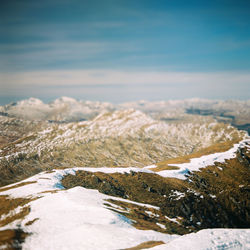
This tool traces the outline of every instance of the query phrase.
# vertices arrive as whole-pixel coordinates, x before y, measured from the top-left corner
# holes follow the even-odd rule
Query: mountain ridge
[[[159,162],[168,159],[186,155],[220,142],[233,141],[241,140],[247,134],[228,125],[217,123],[216,121],[201,117],[192,122],[174,123],[168,123],[154,119],[140,111],[132,109],[100,113],[94,120],[61,124],[50,123],[43,129],[34,133],[30,132],[28,135],[2,147],[0,153],[0,160],[2,172],[0,183],[14,177],[10,173],[11,169],[16,167],[18,161],[21,170],[27,169],[36,171],[49,168],[53,165],[60,167],[72,166],[87,166],[91,167],[110,166],[141,166],[141,167]],[[8,172],[3,173],[3,169]],[[9,173],[11,177],[7,177]],[[35,164],[36,167],[31,167]]]

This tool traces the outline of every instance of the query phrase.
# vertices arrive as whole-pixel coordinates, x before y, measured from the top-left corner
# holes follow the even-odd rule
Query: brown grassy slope
[[[166,217],[164,212],[160,210],[154,208],[150,208],[146,206],[139,205],[133,204],[123,201],[111,199],[107,199],[108,203],[104,203],[105,207],[122,215],[126,217],[131,220],[133,226],[140,230],[152,230],[164,233],[168,233],[173,234],[171,233],[185,234],[193,230],[191,228],[185,227],[178,223],[174,222],[170,220]],[[180,216],[177,220],[179,222],[183,221]],[[166,226],[163,228],[156,223]],[[116,206],[120,206],[118,210]]]
[[[23,186],[31,184],[36,183],[36,181],[30,181],[28,182],[24,182],[14,185],[6,187],[0,188],[0,192],[7,191],[8,190],[17,188]]]
[[[10,198],[9,196],[5,195],[0,195],[0,227],[2,227],[17,220],[22,220],[25,216],[29,214],[30,210],[30,208],[28,205],[28,203],[35,199],[19,198]],[[25,239],[28,235],[28,233],[23,232],[21,228],[16,228],[18,229],[0,231],[0,248],[11,250],[14,249],[21,249],[21,243],[23,243]],[[15,213],[14,210],[19,207],[23,207],[18,211],[20,212]]]
[[[22,180],[38,173],[47,169],[46,166],[42,166],[40,162],[37,160],[30,158],[23,158],[20,154],[20,158],[16,158],[15,160],[11,161],[3,160],[1,161],[0,170],[0,187],[3,186],[11,184]]]
[[[0,186],[2,186],[22,180],[39,172],[53,168],[60,168],[74,166],[89,166],[94,167],[107,166],[111,167],[118,166],[134,166],[141,167],[152,164],[156,162],[182,155],[188,154],[208,145],[213,144],[219,141],[229,140],[222,132],[227,133],[231,136],[233,140],[239,140],[244,133],[228,127],[223,124],[217,124],[209,129],[209,124],[204,121],[200,123],[196,123],[188,129],[186,135],[181,133],[180,141],[176,138],[177,134],[167,133],[168,129],[145,132],[144,127],[139,130],[135,134],[126,132],[124,135],[115,135],[108,136],[104,134],[97,129],[97,133],[87,129],[82,131],[82,125],[73,124],[69,124],[63,129],[56,125],[47,125],[47,128],[51,128],[51,132],[43,136],[37,132],[30,135],[24,132],[23,137],[2,147],[0,153],[1,157],[10,156],[6,159],[2,158],[0,161]],[[73,134],[71,138],[67,138],[73,143],[68,143],[55,139],[60,135],[64,134],[67,130],[71,130]],[[211,132],[211,139],[204,140],[200,133]],[[8,124],[4,126],[7,131],[12,131],[12,127]],[[165,168],[169,168],[165,162],[159,164]],[[205,132],[199,127],[204,125],[206,127]],[[76,138],[81,134],[82,138],[80,141]],[[42,148],[39,154],[36,148]],[[213,149],[218,151],[216,145]],[[225,145],[220,146],[225,150]],[[166,133],[162,135],[159,131]],[[92,134],[88,138],[88,133]],[[98,127],[98,121],[95,125]],[[149,126],[146,122],[145,126]],[[176,168],[171,166],[171,169]]]
[[[162,241],[146,241],[148,242],[144,242],[134,247],[129,248],[125,249],[122,250],[138,250],[151,248],[155,246],[161,245],[162,244],[166,244]]]
[[[10,117],[4,116],[0,114],[0,132],[1,130],[0,139],[0,148],[2,148],[10,143],[15,141],[19,139],[32,132],[38,131],[44,129],[49,124],[43,121],[29,121],[21,119]]]
[[[199,172],[194,173],[190,178],[193,181],[191,185],[194,188],[198,188],[202,192],[206,194],[208,193],[216,196],[215,200],[222,209],[228,216],[224,223],[226,227],[250,227],[250,177],[249,173],[250,169],[250,152],[245,149],[241,149],[237,154],[237,158],[226,160],[226,164],[217,163],[215,167],[211,166]]]
[[[250,226],[249,194],[250,188],[249,166],[250,164],[250,152],[245,149],[241,149],[237,154],[235,159],[228,160],[224,163],[216,163],[216,165],[205,168],[191,174],[186,181],[172,178],[164,178],[156,174],[140,173],[121,174],[117,173],[113,174],[97,173],[78,171],[75,176],[69,175],[62,180],[62,184],[67,188],[79,186],[96,189],[103,193],[157,206],[160,207],[159,217],[153,219],[144,212],[140,211],[138,212],[131,208],[130,215],[123,213],[126,217],[131,218],[141,225],[146,225],[144,229],[149,225],[148,221],[152,221],[165,224],[166,229],[162,231],[169,233],[179,233],[181,234],[206,228],[219,228],[223,227],[240,228],[245,228]],[[181,225],[165,220],[160,220],[165,215],[171,218],[182,217]],[[176,191],[183,193],[183,197],[180,197],[173,192]]]
[[[0,231],[0,247],[1,249],[10,250],[22,250],[21,243],[23,243],[25,239],[29,234],[24,232],[20,229],[15,229],[13,230],[6,230]]]
[[[23,207],[23,206],[29,203],[33,199],[19,198],[12,199],[5,195],[1,195],[0,198],[0,219],[2,215],[6,215],[8,216],[4,216],[0,221],[0,227],[4,226],[18,219],[22,219],[23,218],[28,214],[30,210],[29,206],[27,206]],[[22,208],[19,213],[12,213],[10,212],[20,206],[21,206]]]

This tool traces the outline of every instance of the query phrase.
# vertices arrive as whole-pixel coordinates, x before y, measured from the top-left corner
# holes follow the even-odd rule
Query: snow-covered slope
[[[217,249],[222,249],[245,250],[250,249],[250,229],[206,229],[198,232],[185,235],[170,241],[166,244],[162,244],[162,245],[151,248],[153,250],[165,250],[163,249],[172,250],[194,250]]]
[[[53,250],[60,249],[118,249],[132,247],[146,241],[162,241],[166,242],[179,236],[176,235],[169,235],[149,230],[139,230],[133,227],[131,221],[125,217],[105,207],[105,200],[109,199],[114,197],[102,194],[97,191],[78,187],[67,190],[61,189],[60,180],[64,174],[75,173],[73,168],[68,170],[57,170],[52,173],[41,173],[24,181],[24,183],[33,182],[33,183],[1,192],[0,189],[0,195],[10,195],[10,198],[24,197],[33,198],[39,197],[40,198],[29,203],[30,209],[30,214],[23,219],[14,222],[1,228],[1,230],[15,228],[19,225],[25,232],[32,233],[21,247],[28,250],[34,249],[39,250],[49,249]],[[144,207],[152,207],[146,204],[136,203],[138,205]],[[31,221],[35,221],[27,226]],[[127,199],[126,202],[131,202]]]

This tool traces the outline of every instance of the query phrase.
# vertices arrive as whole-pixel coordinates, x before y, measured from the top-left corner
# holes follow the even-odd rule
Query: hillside
[[[218,143],[223,143],[227,142],[230,144],[237,142],[247,135],[246,133],[238,130],[226,124],[216,122],[215,120],[197,116],[194,121],[186,121],[174,123],[168,123],[153,119],[140,111],[132,109],[109,112],[103,112],[91,120],[64,124],[48,123],[46,129],[36,132],[29,132],[28,135],[1,147],[0,156],[0,185],[8,184],[14,181],[17,181],[43,170],[47,170],[55,167],[86,166],[91,167],[114,166],[125,167],[134,166],[141,167],[163,161],[169,159],[190,154]]]

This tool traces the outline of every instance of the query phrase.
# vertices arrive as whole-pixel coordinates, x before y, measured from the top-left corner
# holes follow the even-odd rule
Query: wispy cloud
[[[67,68],[69,69],[74,68],[81,68],[83,67],[88,68],[94,65],[110,62],[117,52],[128,55],[138,51],[137,47],[134,47],[127,43],[121,42],[97,42],[93,41],[89,42],[75,41],[61,41],[59,42],[48,42],[17,44],[0,44],[0,72],[20,70],[27,71],[27,69],[31,70],[44,69],[54,69],[58,68],[62,69]]]
[[[206,85],[210,85],[214,86],[219,85],[225,85],[250,84],[250,73],[234,72],[220,72],[204,73],[196,72],[198,73],[182,72],[164,72],[128,71],[102,70],[96,70],[63,70],[26,72],[6,73],[0,73],[0,78],[1,88],[7,89],[11,86],[66,86],[103,85],[109,84],[116,85],[132,85],[137,84],[141,85],[150,84],[184,84],[188,86],[188,84]]]
[[[24,72],[8,73],[0,73],[0,99],[2,104],[15,100],[27,98],[32,96],[48,101],[61,96],[69,96],[80,99],[91,100],[115,102],[117,103],[142,99],[151,100],[183,99],[196,97],[218,99],[249,99],[250,73],[234,72],[218,72],[202,73],[198,72],[194,73],[187,72],[141,71],[126,71],[104,70],[97,69],[95,70],[69,70]]]

